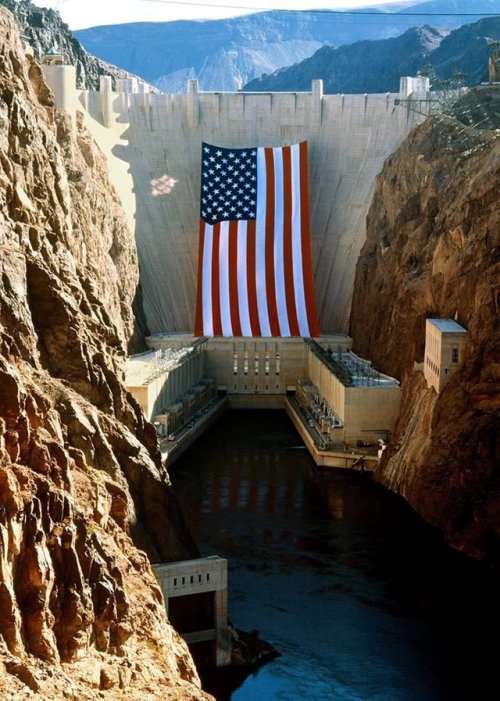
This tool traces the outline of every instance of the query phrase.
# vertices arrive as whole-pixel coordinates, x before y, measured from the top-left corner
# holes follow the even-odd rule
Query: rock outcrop
[[[470,556],[498,566],[500,559],[500,350],[500,316],[500,140],[497,133],[474,130],[450,118],[431,118],[416,129],[383,167],[367,221],[367,239],[357,266],[351,326],[356,352],[371,358],[376,366],[402,380],[402,410],[397,427],[375,477],[404,497],[428,521],[440,528],[449,544]],[[424,358],[426,317],[456,318],[471,333],[464,363],[439,395],[426,386],[421,365]],[[490,117],[498,113],[499,89],[484,89],[473,103],[490,105]]]
[[[38,64],[25,55],[11,14],[0,7],[0,612],[0,698],[7,699],[206,699],[187,648],[168,623],[161,595],[148,562],[180,559],[196,554],[157,453],[154,429],[144,421],[138,406],[122,386],[125,351],[134,330],[132,307],[139,283],[135,247],[117,198],[107,180],[105,162],[80,122],[73,129],[67,116],[56,112]]]
[[[72,33],[67,24],[63,22],[57,11],[35,5],[29,0],[0,0],[0,3],[14,14],[22,35],[28,42],[38,60],[47,52],[55,49],[62,54],[65,62],[75,67],[78,87],[99,90],[99,77],[109,75],[118,78],[138,77],[133,74],[98,58],[88,53]],[[149,86],[150,90],[157,91],[153,86]]]

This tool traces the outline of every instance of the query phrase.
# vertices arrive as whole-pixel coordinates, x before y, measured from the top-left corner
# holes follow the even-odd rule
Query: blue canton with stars
[[[221,221],[240,220],[251,220],[256,218],[257,188],[257,148],[241,149],[230,149],[218,147],[203,143],[202,150],[201,201],[200,211],[202,219],[209,224],[214,224]]]

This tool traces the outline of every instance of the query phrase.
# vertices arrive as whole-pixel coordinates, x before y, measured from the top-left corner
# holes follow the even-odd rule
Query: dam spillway
[[[146,318],[151,333],[190,331],[194,326],[197,266],[201,143],[205,141],[234,148],[265,144],[276,146],[307,140],[309,145],[309,183],[311,218],[313,273],[321,333],[346,332],[348,327],[356,261],[365,238],[365,222],[376,178],[385,160],[402,142],[413,126],[424,118],[419,112],[396,104],[399,94],[323,95],[322,81],[313,81],[311,93],[199,93],[196,81],[191,81],[187,94],[117,93],[108,88],[100,92],[78,91],[78,110],[85,106],[85,123],[108,156],[111,178],[123,202],[136,237],[141,269],[141,280]]]

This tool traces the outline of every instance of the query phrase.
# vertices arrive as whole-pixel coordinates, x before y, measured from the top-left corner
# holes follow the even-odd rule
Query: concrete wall
[[[252,340],[243,338],[225,339],[209,339],[207,346],[205,370],[208,376],[217,378],[218,385],[226,388],[229,395],[238,394],[285,394],[287,387],[295,387],[298,379],[303,377],[306,363],[306,347],[301,339]]]
[[[197,384],[204,373],[204,362],[205,356],[201,347],[196,349],[179,362],[177,366],[153,376],[152,369],[148,374],[147,363],[143,374],[144,378],[141,383],[131,377],[134,364],[141,363],[141,356],[132,357],[128,360],[128,364],[125,384],[128,391],[134,396],[141,406],[147,419],[152,421],[155,415],[162,413],[167,406],[175,402],[176,398],[186,393],[188,389]]]
[[[390,388],[378,387],[347,387],[345,391],[344,415],[345,419],[345,441],[348,442],[360,440],[374,442],[380,438],[387,440],[388,435],[393,431],[399,411],[401,391],[399,387]]]
[[[138,245],[145,310],[151,333],[192,330],[194,323],[198,245],[198,230],[201,141],[232,147],[264,145],[282,145],[307,139],[309,143],[313,268],[321,333],[347,331],[356,261],[365,237],[365,219],[374,188],[374,180],[384,161],[398,146],[421,116],[403,106],[394,106],[396,94],[344,95],[322,95],[321,84],[314,80],[312,93],[198,93],[193,82],[187,94],[80,94],[81,103],[88,111],[87,125],[108,154],[109,161],[121,161],[126,167],[128,178],[123,177],[123,170],[114,163],[110,174],[130,216]],[[110,149],[110,136],[116,140]]]

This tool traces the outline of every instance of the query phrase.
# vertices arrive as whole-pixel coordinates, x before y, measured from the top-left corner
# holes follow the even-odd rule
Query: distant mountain
[[[126,78],[132,75],[129,71],[119,68],[89,54],[73,35],[67,24],[62,21],[59,13],[53,10],[36,6],[28,0],[0,0],[0,5],[5,7],[12,12],[16,19],[23,36],[32,48],[37,59],[49,50],[56,49],[63,55],[65,61],[75,66],[78,86],[83,87],[98,89],[100,76],[109,75],[120,78]]]
[[[310,89],[313,78],[322,78],[324,82],[324,92],[329,93],[362,93],[397,92],[399,88],[399,80],[402,75],[414,75],[423,66],[424,60],[442,41],[448,31],[425,27],[409,29],[399,37],[375,41],[362,41],[336,49],[326,46],[317,51],[312,57],[292,66],[252,81],[244,87],[244,91],[306,91]]]
[[[296,63],[311,56],[324,45],[340,46],[367,39],[376,40],[399,36],[411,27],[429,25],[452,29],[479,18],[480,13],[500,12],[500,0],[433,0],[425,3],[394,3],[384,6],[387,11],[370,9],[349,12],[329,11],[271,11],[223,20],[120,24],[80,30],[74,33],[90,53],[141,76],[164,91],[173,92],[185,91],[187,79],[197,77],[203,90],[237,90],[250,81],[262,75]],[[459,14],[470,12],[472,3],[475,16]]]
[[[481,20],[473,24],[463,26],[450,34],[428,57],[428,61],[433,67],[438,78],[446,79],[458,72],[464,73],[466,82],[470,87],[488,79],[488,60],[492,42],[500,41],[500,16]]]
[[[323,78],[325,93],[397,92],[399,88],[399,77],[405,75],[414,75],[426,66],[431,66],[435,77],[441,80],[449,78],[458,72],[463,73],[467,85],[475,85],[487,79],[489,48],[492,41],[500,40],[500,17],[489,17],[451,32],[427,27],[410,29],[397,38],[374,41],[364,41],[337,48],[323,47],[310,58],[294,65],[250,82],[243,88],[247,91],[285,91],[308,90],[314,78]]]

